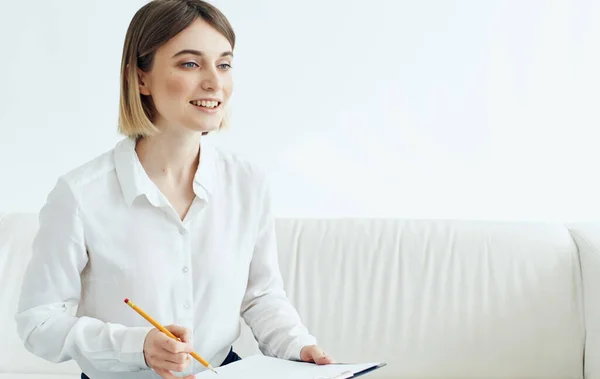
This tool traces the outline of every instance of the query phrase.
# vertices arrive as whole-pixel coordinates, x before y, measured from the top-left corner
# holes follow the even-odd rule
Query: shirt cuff
[[[303,336],[299,336],[294,339],[290,344],[286,350],[285,359],[299,361],[301,360],[300,354],[302,349],[306,346],[317,345],[316,338],[310,335]]]
[[[154,327],[131,327],[126,329],[120,354],[120,358],[123,362],[136,365],[140,367],[140,369],[149,369],[145,359],[143,349],[146,336]]]

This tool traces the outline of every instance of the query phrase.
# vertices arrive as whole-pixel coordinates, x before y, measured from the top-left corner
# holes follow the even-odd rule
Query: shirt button
[[[183,228],[179,229],[180,236],[181,235],[185,235],[187,232],[188,231],[184,228]]]
[[[184,273],[187,273],[189,270],[187,266],[185,266],[182,268],[182,272]]]
[[[185,310],[186,309],[189,309],[190,307],[190,305],[187,301],[184,305]]]

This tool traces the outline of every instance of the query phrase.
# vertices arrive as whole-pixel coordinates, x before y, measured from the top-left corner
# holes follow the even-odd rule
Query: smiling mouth
[[[216,109],[220,107],[221,103],[220,101],[204,100],[194,100],[189,103],[197,107],[207,109]]]

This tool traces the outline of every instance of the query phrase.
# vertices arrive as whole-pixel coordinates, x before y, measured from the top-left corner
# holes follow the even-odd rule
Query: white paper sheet
[[[218,375],[209,370],[196,375],[196,379],[310,379],[343,379],[352,377],[353,374],[378,365],[380,363],[344,364],[340,364],[318,365],[311,363],[292,361],[274,358],[261,355],[255,355],[243,359],[222,367],[215,367]]]

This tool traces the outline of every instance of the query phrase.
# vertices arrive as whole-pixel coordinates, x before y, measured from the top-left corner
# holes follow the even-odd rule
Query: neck
[[[160,133],[153,136],[141,138],[136,145],[136,151],[142,165],[150,177],[159,178],[172,179],[177,182],[181,182],[188,179],[192,179],[197,169],[199,161],[200,133],[190,132],[183,132],[177,133],[167,130],[165,130]]]

